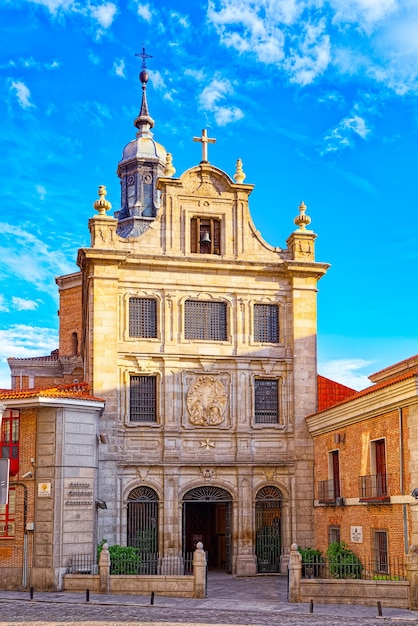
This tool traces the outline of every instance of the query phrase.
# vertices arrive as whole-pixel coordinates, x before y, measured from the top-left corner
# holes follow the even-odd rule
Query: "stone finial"
[[[298,226],[298,230],[303,231],[305,231],[307,226],[311,223],[311,219],[309,216],[305,214],[307,208],[304,202],[302,201],[299,206],[299,215],[294,219],[294,223]]]
[[[242,165],[242,160],[238,157],[236,164],[236,170],[234,175],[234,179],[238,184],[243,183],[246,177],[246,175],[243,170]]]
[[[164,171],[164,175],[167,177],[171,177],[175,174],[176,170],[173,166],[173,161],[172,154],[167,152],[166,157],[166,162]]]
[[[110,210],[112,207],[111,203],[106,199],[107,191],[105,185],[100,185],[98,190],[99,198],[94,202],[93,207],[98,211],[99,215],[106,215],[106,212]]]

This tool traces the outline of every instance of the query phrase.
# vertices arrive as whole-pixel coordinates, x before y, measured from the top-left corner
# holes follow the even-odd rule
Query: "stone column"
[[[302,557],[298,549],[297,544],[293,543],[290,550],[289,565],[289,602],[296,603],[300,602],[300,584],[302,572]]]
[[[203,544],[200,542],[198,542],[193,557],[194,588],[194,598],[206,598],[206,571],[207,565],[205,553],[203,549]]]
[[[412,610],[418,610],[418,547],[413,544],[410,547],[409,552],[406,556],[406,574],[407,578],[410,583],[410,593],[409,608]]]
[[[110,593],[110,554],[108,549],[108,545],[109,544],[105,543],[100,554],[99,561],[99,577],[100,593]]]

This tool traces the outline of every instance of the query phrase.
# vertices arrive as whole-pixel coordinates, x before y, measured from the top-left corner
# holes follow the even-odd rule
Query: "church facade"
[[[317,284],[329,265],[315,261],[314,247],[316,235],[309,229],[310,219],[302,202],[285,249],[274,247],[265,242],[251,220],[248,201],[253,185],[246,184],[241,161],[237,161],[233,178],[209,162],[212,141],[204,130],[200,137],[202,161],[176,178],[171,154],[154,140],[146,96],[147,71],[140,73],[143,91],[140,113],[135,121],[137,135],[125,148],[117,170],[121,183],[121,207],[111,216],[105,188],[100,186],[95,215],[89,221],[91,245],[78,251],[79,272],[57,279],[60,295],[60,347],[48,360],[10,360],[14,386],[30,380],[29,370],[35,371],[35,384],[69,382],[72,376],[89,384],[92,395],[106,401],[98,429],[97,484],[94,489],[104,504],[94,519],[96,540],[138,547],[142,553],[180,558],[201,540],[208,554],[209,565],[240,575],[286,571],[286,556],[292,542],[313,545],[313,445],[304,418],[317,410],[316,316]]]

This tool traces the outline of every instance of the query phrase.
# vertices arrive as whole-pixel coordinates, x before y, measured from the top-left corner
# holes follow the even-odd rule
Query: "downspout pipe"
[[[398,409],[399,423],[399,449],[400,465],[399,469],[400,483],[400,494],[404,496],[404,459],[403,436],[403,410],[400,406]],[[408,554],[409,550],[408,537],[408,527],[407,510],[407,506],[404,502],[402,506],[403,510],[403,523],[404,545],[405,554]]]

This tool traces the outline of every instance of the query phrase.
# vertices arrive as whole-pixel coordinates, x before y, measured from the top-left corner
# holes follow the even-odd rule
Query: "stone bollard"
[[[301,601],[300,596],[301,591],[300,588],[301,584],[302,568],[302,556],[298,550],[298,545],[294,542],[291,546],[289,560],[289,596],[288,600],[293,603],[297,603]]]
[[[99,587],[100,593],[110,593],[110,554],[108,549],[108,545],[109,544],[105,543],[100,554],[99,561]]]
[[[412,544],[409,549],[409,552],[406,556],[406,577],[410,583],[410,587],[409,608],[412,610],[418,610],[418,547]]]
[[[194,598],[206,598],[206,571],[207,565],[205,552],[204,552],[202,543],[198,542],[196,545],[196,550],[194,551],[193,560],[194,588]]]

